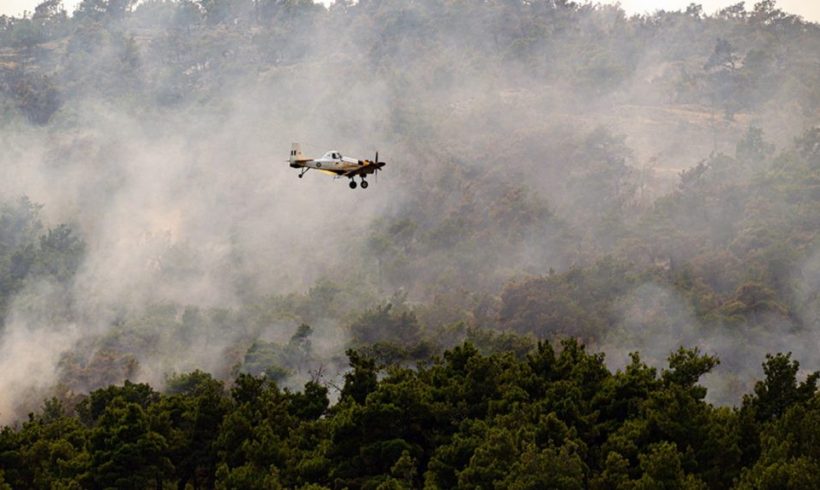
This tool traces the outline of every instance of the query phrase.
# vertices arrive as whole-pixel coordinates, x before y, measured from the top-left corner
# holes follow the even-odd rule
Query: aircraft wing
[[[365,164],[353,169],[347,171],[341,175],[345,177],[363,176],[369,174],[373,174],[378,170],[385,165],[385,162],[369,162]]]
[[[344,172],[342,171],[334,171],[326,169],[314,169],[322,173],[335,176],[340,176],[344,174]]]

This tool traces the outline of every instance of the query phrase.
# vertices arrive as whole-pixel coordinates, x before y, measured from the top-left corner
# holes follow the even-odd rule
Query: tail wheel
[[[361,182],[361,187],[362,189],[366,189],[368,186],[369,185],[367,181],[363,180]]]
[[[353,180],[351,179],[349,186],[351,189],[355,189],[357,187],[357,183]],[[363,183],[363,187],[365,187],[364,185]]]

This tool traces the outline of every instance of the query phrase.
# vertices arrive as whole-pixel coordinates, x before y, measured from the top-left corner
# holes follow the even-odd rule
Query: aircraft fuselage
[[[339,177],[346,177],[350,179],[350,188],[356,188],[354,177],[360,177],[362,189],[369,187],[364,177],[375,173],[387,164],[378,160],[378,151],[374,161],[366,160],[361,160],[345,157],[338,151],[328,151],[322,157],[313,159],[304,157],[298,143],[293,143],[289,161],[290,168],[301,168],[302,172],[297,176],[301,178],[308,170],[312,169]]]

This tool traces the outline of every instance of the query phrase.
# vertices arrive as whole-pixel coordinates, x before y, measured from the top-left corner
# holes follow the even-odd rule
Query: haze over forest
[[[324,390],[325,406],[308,417],[329,422],[336,408],[366,404],[351,375],[367,371],[373,382],[432,374],[443,358],[508,359],[499,373],[550,345],[569,363],[594,363],[612,379],[637,373],[671,384],[685,359],[701,360],[686,392],[716,426],[752,406],[760,425],[786,413],[786,405],[758,419],[766,359],[791,372],[795,395],[783,403],[815,403],[813,371],[820,369],[820,26],[782,10],[771,0],[730,6],[710,15],[695,3],[683,10],[628,17],[620,7],[560,1],[337,0],[328,7],[305,0],[86,0],[69,13],[58,0],[46,0],[28,18],[0,16],[0,419],[9,438],[21,436],[48,399],[62,415],[96,428],[113,385],[153,387],[159,393],[176,393],[194,371],[224,389],[252,379],[297,397],[305,385]],[[680,452],[681,480],[716,487],[753,483],[752,467],[769,453],[762,443],[742,448],[731,474],[719,478],[678,439],[645,437],[646,452],[606,446],[626,458],[634,482],[650,472],[650,455],[671,454],[670,439]],[[359,159],[378,153],[388,164],[368,189],[349,190],[346,183],[311,171],[301,180],[285,161],[292,141],[313,157],[332,149]],[[401,448],[371,483],[437,487],[481,485],[479,477],[463,468],[437,474],[433,449]],[[298,473],[272,462],[286,488],[309,484],[371,488],[352,468]],[[206,486],[239,484],[243,464],[212,459]],[[611,427],[588,433],[557,411],[565,430],[554,456],[572,436],[594,449]],[[577,450],[586,487],[611,463],[605,452]],[[60,481],[101,488],[120,485],[84,473]],[[166,480],[200,485],[192,469],[183,476],[146,477],[141,489]],[[37,485],[30,475],[6,471],[7,481]],[[515,487],[498,474],[487,478],[499,488]],[[404,450],[415,471],[399,475]],[[349,461],[331,450],[321,457]]]

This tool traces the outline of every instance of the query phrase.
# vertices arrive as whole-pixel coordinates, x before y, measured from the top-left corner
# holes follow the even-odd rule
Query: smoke
[[[46,224],[71,223],[87,243],[84,261],[70,285],[29,284],[13,303],[0,339],[0,389],[13,401],[0,408],[0,422],[12,421],[22,407],[38,404],[49,387],[63,381],[79,392],[128,377],[160,386],[168,374],[200,368],[228,378],[256,340],[286,344],[301,321],[311,322],[313,358],[287,382],[300,383],[323,365],[335,365],[348,339],[345,325],[357,311],[401,289],[419,303],[447,290],[494,291],[515,275],[560,271],[614,245],[637,200],[644,204],[668,191],[677,172],[715,151],[729,152],[749,124],[767,121],[781,96],[756,111],[727,116],[697,96],[705,78],[683,76],[702,71],[718,33],[700,23],[694,41],[684,18],[650,36],[651,47],[625,35],[627,20],[618,8],[594,6],[514,13],[502,5],[463,11],[447,3],[399,7],[362,3],[301,11],[278,11],[264,28],[243,16],[217,25],[165,11],[155,18],[137,9],[130,21],[82,24],[67,42],[41,50],[39,70],[51,73],[65,100],[45,128],[14,120],[0,130],[0,199],[9,200],[23,194],[42,205]],[[611,361],[636,348],[655,361],[679,345],[697,345],[720,356],[727,372],[801,339],[755,331],[742,347],[728,326],[698,325],[684,301],[662,286],[646,283],[619,306],[625,322],[602,343]],[[376,150],[389,165],[370,189],[350,191],[345,183],[311,171],[301,180],[285,162],[291,142],[299,142],[309,156],[337,149],[347,156],[371,158]],[[778,107],[778,121],[789,120],[790,128],[771,133],[778,144],[811,117],[793,107]],[[320,301],[311,288],[325,279],[343,290]],[[520,32],[546,33],[544,42],[529,42]],[[54,315],[54,294],[64,306]],[[703,56],[683,56],[683,46]]]
[[[0,401],[0,418],[6,423],[12,420],[15,415],[34,408],[29,404],[34,400],[41,401],[49,394],[59,376],[58,362],[62,353],[72,348],[83,335],[81,327],[64,319],[66,304],[65,292],[59,287],[46,282],[39,282],[28,287],[16,297],[11,313],[7,316],[0,347],[0,381],[4,394]]]
[[[720,364],[700,381],[708,390],[707,400],[720,404],[737,404],[742,394],[750,392],[754,385],[763,375],[762,363],[768,353],[791,352],[794,359],[801,363],[802,370],[806,372],[820,369],[820,359],[816,347],[820,340],[816,323],[806,323],[802,328],[781,316],[770,314],[755,324],[725,324],[718,322],[710,323],[698,320],[690,304],[671,288],[654,283],[644,283],[629,293],[618,305],[619,323],[600,342],[600,350],[606,354],[607,363],[611,369],[622,369],[627,365],[629,352],[639,352],[643,361],[657,368],[666,367],[669,354],[681,347],[699,349],[702,353],[715,356],[720,360]]]
[[[0,421],[7,423],[19,413],[15,404],[30,408],[39,404],[46,389],[62,380],[80,391],[128,377],[160,386],[169,373],[201,369],[227,377],[255,338],[293,332],[294,321],[252,322],[237,318],[226,322],[200,321],[190,333],[182,320],[184,307],[231,310],[264,297],[304,291],[322,277],[362,269],[360,245],[374,216],[402,199],[399,187],[385,177],[367,192],[351,192],[345,183],[312,173],[300,180],[285,162],[291,142],[300,141],[310,155],[336,148],[350,155],[369,159],[383,137],[375,126],[386,119],[379,81],[349,86],[332,66],[311,67],[314,76],[305,77],[292,71],[254,76],[242,73],[225,82],[229,87],[214,104],[173,109],[136,107],[87,96],[69,102],[50,127],[2,132],[6,150],[0,157],[2,195],[8,200],[22,194],[41,204],[47,224],[74,223],[86,243],[86,256],[69,289],[61,292],[70,304],[65,321],[48,318],[53,305],[42,286],[32,285],[14,301],[0,343],[4,368],[0,380],[7,404],[0,408]],[[315,349],[318,358],[329,358],[344,351],[345,335],[337,321],[316,329]],[[85,378],[79,374],[109,366],[109,377]],[[172,305],[157,320],[149,312],[159,305]],[[383,158],[398,157],[387,147],[381,147]],[[112,356],[133,360],[112,366]],[[129,338],[128,329],[141,333]]]

